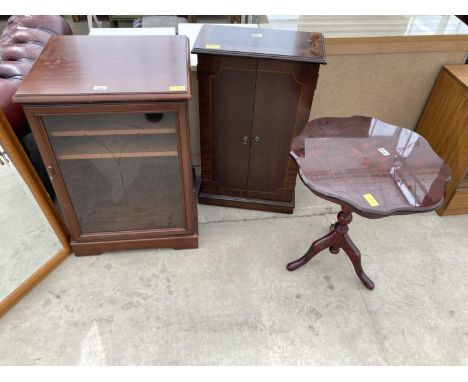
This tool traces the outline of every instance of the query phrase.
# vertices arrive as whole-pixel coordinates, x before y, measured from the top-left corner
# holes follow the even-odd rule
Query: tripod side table
[[[361,254],[348,235],[348,226],[352,219],[352,211],[367,218],[374,219],[396,214],[407,214],[431,211],[436,209],[443,203],[446,182],[450,179],[450,170],[447,164],[435,154],[426,140],[413,131],[388,124],[374,118],[359,116],[344,118],[320,118],[308,123],[301,134],[293,140],[290,154],[297,162],[301,179],[311,191],[322,198],[340,205],[342,209],[339,213],[337,222],[332,226],[328,234],[314,242],[304,256],[288,264],[286,269],[293,271],[304,265],[320,252],[327,248],[336,255],[342,248],[352,262],[357,275],[367,289],[374,289],[374,284],[363,271],[361,263]]]

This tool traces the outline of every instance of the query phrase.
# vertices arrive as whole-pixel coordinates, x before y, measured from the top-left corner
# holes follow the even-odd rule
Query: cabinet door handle
[[[241,136],[240,142],[245,145],[249,143],[249,137],[247,136],[243,136],[242,138]]]
[[[53,178],[53,167],[49,165],[47,166],[47,170],[49,177],[49,178],[52,182]]]
[[[262,142],[262,138],[259,136],[255,136],[253,141],[255,145],[256,144],[257,145],[261,143]]]

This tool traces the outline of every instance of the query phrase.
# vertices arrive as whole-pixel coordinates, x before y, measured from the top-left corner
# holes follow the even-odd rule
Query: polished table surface
[[[308,123],[301,134],[293,140],[291,154],[299,165],[301,179],[313,192],[328,200],[341,204],[346,204],[359,214],[370,217],[381,217],[389,215],[429,211],[438,207],[443,201],[446,181],[450,178],[450,171],[447,164],[435,154],[426,140],[413,131],[385,123],[375,118],[356,116],[347,118],[321,118]]]
[[[350,259],[357,275],[367,289],[374,289],[374,284],[363,271],[360,252],[347,233],[352,219],[352,212],[371,218],[379,218],[394,214],[407,214],[434,210],[443,202],[446,182],[450,179],[450,170],[447,164],[435,154],[426,140],[413,131],[385,123],[375,118],[355,116],[344,118],[322,118],[311,121],[306,125],[301,134],[293,140],[290,153],[298,164],[300,177],[308,188],[318,196],[341,205],[342,210],[337,217],[337,222],[331,226],[328,234],[313,242],[305,255],[287,265],[288,271],[293,271],[301,267],[326,248],[336,255],[342,249]]]

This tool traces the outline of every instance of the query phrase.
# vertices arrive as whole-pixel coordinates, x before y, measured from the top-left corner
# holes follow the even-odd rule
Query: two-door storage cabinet
[[[200,203],[291,213],[294,207],[294,193],[297,171],[294,161],[289,155],[292,138],[299,134],[308,120],[319,71],[319,65],[326,63],[323,36],[318,33],[208,25],[203,25],[192,51],[198,55],[197,73],[198,77],[202,176],[199,197]]]
[[[71,233],[71,245],[76,255],[90,255],[108,251],[156,247],[196,248],[198,244],[196,200],[189,145],[189,132],[187,124],[187,102],[191,97],[189,74],[189,41],[183,36],[53,36],[49,41],[16,94],[15,101],[22,103]]]

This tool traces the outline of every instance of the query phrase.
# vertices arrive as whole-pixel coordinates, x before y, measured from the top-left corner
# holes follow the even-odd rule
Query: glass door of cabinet
[[[178,113],[174,111],[159,113],[110,113],[42,115],[42,120],[66,189],[79,225],[81,234],[90,234],[102,232],[110,232],[167,229],[186,229],[186,221],[178,140]]]

